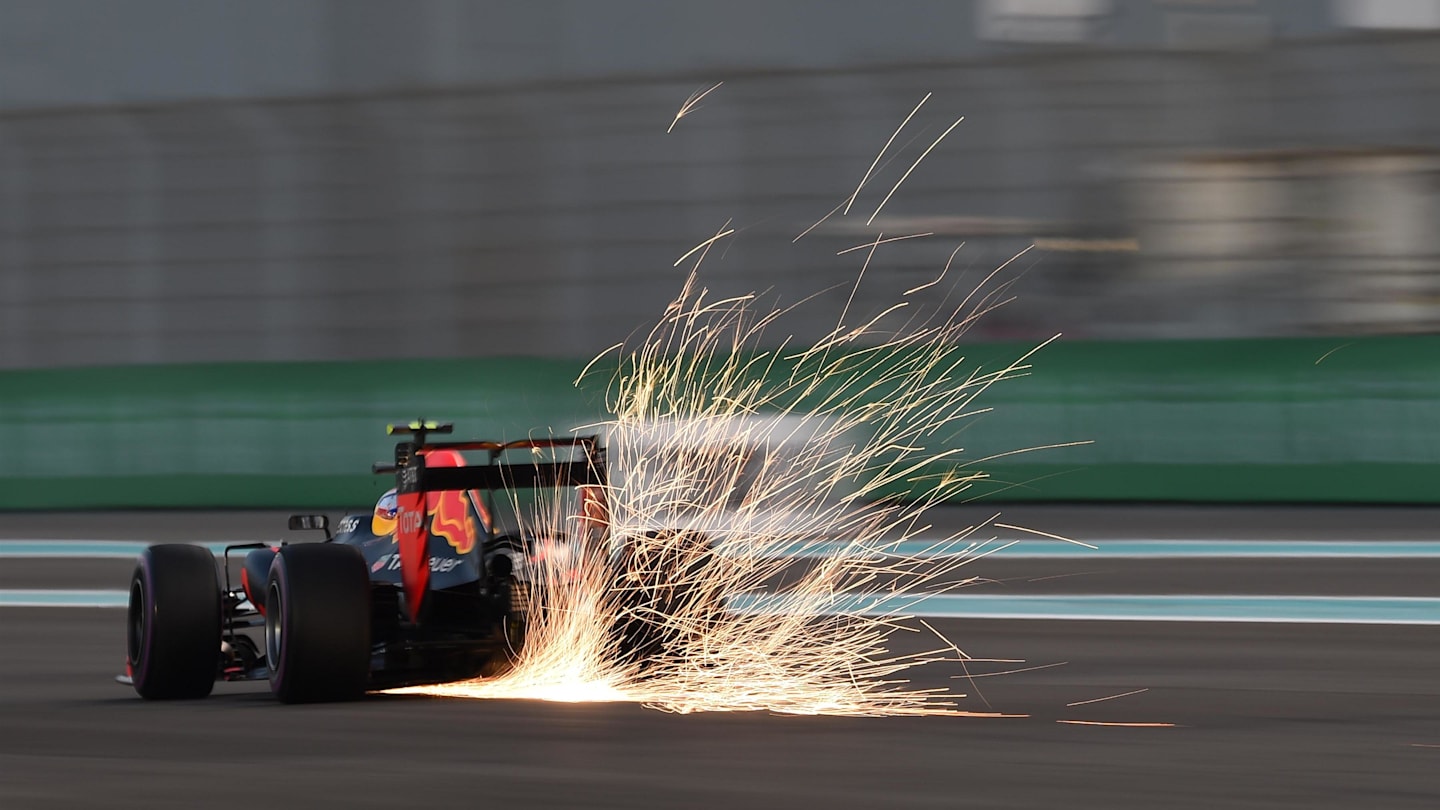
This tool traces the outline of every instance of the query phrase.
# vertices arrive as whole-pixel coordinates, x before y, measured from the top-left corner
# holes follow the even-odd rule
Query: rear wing
[[[607,483],[605,451],[596,435],[570,438],[527,439],[504,443],[489,441],[440,442],[411,441],[396,443],[394,463],[377,463],[371,467],[375,474],[395,473],[397,493],[479,489],[484,490],[603,485]],[[556,462],[499,463],[503,453],[520,450],[560,450],[576,447],[583,455],[582,459]],[[428,468],[425,462],[427,454],[438,450],[469,451],[485,451],[488,456],[486,463]]]
[[[396,538],[401,559],[401,574],[411,621],[419,622],[429,583],[429,541],[432,531],[445,536],[446,528],[464,516],[446,512],[445,503],[457,496],[428,497],[433,493],[482,490],[528,489],[552,487],[605,487],[607,483],[606,457],[598,436],[528,439],[506,442],[485,441],[427,442],[428,433],[450,433],[454,428],[448,424],[420,421],[397,427],[389,426],[386,432],[412,437],[395,445],[394,463],[377,463],[371,468],[375,474],[394,474],[396,495]],[[501,462],[504,456],[515,451],[561,451],[575,449],[579,457],[563,461]],[[483,463],[454,466],[455,459],[465,451],[482,451],[487,457]],[[443,451],[460,451],[446,454],[447,462],[436,462],[437,466],[427,466],[427,457]]]

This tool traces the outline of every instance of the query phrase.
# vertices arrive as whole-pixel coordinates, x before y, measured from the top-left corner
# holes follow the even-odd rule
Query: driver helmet
[[[371,531],[377,537],[393,534],[396,527],[396,518],[398,510],[398,504],[396,490],[392,488],[382,495],[376,504],[372,518]]]

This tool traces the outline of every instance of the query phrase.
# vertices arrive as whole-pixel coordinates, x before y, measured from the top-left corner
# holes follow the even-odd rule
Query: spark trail
[[[928,596],[968,584],[955,570],[1000,548],[981,526],[970,527],[911,558],[898,553],[899,545],[926,532],[925,510],[960,494],[985,475],[944,442],[975,409],[973,400],[996,382],[1025,373],[1031,352],[993,371],[967,368],[957,338],[994,303],[992,295],[971,295],[954,311],[883,332],[879,324],[912,306],[907,296],[853,325],[842,321],[812,347],[759,350],[765,332],[786,313],[750,295],[713,300],[692,272],[656,327],[634,345],[615,347],[619,364],[608,394],[611,419],[598,427],[608,437],[610,474],[603,507],[575,508],[573,493],[548,493],[531,528],[537,538],[563,533],[571,538],[567,554],[551,555],[531,567],[534,589],[525,644],[514,671],[495,679],[407,690],[445,696],[637,701],[672,712],[743,710],[832,715],[987,714],[962,711],[958,691],[914,688],[903,675],[922,664],[974,660],[927,626],[917,631],[904,614]],[[929,632],[935,637],[927,653],[891,654],[886,641],[897,632]],[[837,540],[842,548],[801,567],[788,558]],[[903,609],[887,615],[865,615],[877,599],[906,595]],[[901,488],[911,494],[904,502],[887,495]]]
[[[1004,548],[974,525],[910,557],[899,553],[900,545],[932,529],[923,519],[928,508],[962,494],[985,474],[948,441],[967,417],[982,412],[972,402],[992,384],[1026,372],[1029,354],[990,372],[967,367],[957,341],[979,316],[1000,305],[1008,283],[989,288],[1001,265],[949,314],[910,318],[897,330],[886,325],[917,310],[915,294],[941,283],[951,266],[878,312],[850,324],[853,288],[833,330],[808,348],[759,349],[786,311],[750,295],[716,299],[699,286],[696,273],[713,245],[734,233],[729,224],[682,256],[676,265],[698,255],[689,276],[655,328],[635,343],[612,347],[619,365],[608,393],[610,419],[597,427],[607,440],[611,478],[602,493],[589,492],[578,508],[572,493],[551,492],[537,504],[511,504],[515,512],[531,511],[534,538],[567,536],[566,553],[539,555],[528,568],[533,588],[524,646],[514,669],[500,678],[408,690],[453,696],[638,701],[673,712],[744,710],[840,715],[961,714],[964,695],[949,689],[915,689],[904,677],[907,670],[929,663],[977,661],[927,625],[902,615],[927,597],[969,584],[955,570]],[[827,215],[847,213],[904,129],[931,97],[927,94],[896,129],[848,198]],[[926,632],[935,640],[928,652],[893,655],[886,642],[898,632]],[[961,121],[960,117],[914,160],[869,217],[872,223],[903,183]],[[930,235],[912,234],[863,243],[866,268],[880,245]],[[719,85],[689,96],[668,131]],[[901,609],[875,615],[877,603]]]

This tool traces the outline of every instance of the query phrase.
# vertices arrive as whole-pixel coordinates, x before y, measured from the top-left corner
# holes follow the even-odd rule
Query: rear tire
[[[528,626],[531,592],[529,583],[510,576],[505,586],[504,611],[496,627],[496,635],[499,649],[481,670],[480,675],[485,678],[496,678],[513,670],[524,648]]]
[[[370,657],[370,588],[368,567],[359,549],[345,545],[307,544],[282,547],[274,559],[267,578],[265,637],[272,692],[283,702],[292,703],[355,700],[363,695],[369,683]]]
[[[131,580],[127,622],[127,666],[136,692],[146,699],[196,699],[210,695],[219,671],[221,636],[221,602],[214,555],[203,547],[181,544],[153,545],[141,553]]]
[[[698,604],[697,587],[706,567],[712,563],[712,544],[706,536],[693,532],[667,530],[647,533],[644,540],[628,538],[623,541],[615,563],[617,580],[614,589],[621,603],[614,632],[622,659],[650,666],[675,650],[685,633],[668,621],[682,612],[689,623],[707,621],[711,615],[720,615],[720,604]]]

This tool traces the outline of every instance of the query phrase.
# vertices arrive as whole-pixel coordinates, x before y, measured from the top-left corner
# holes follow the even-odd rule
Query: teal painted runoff
[[[1049,596],[1006,596],[955,594],[930,595],[898,594],[880,597],[837,599],[822,607],[804,606],[803,611],[858,612],[868,615],[911,615],[941,618],[1140,621],[1377,624],[1440,624],[1440,598],[1294,596],[1109,595]],[[798,609],[782,596],[750,595],[730,598],[729,608],[749,612],[788,612]]]
[[[1128,559],[1189,558],[1440,558],[1440,541],[1365,541],[1239,540],[1159,540],[1139,539],[1087,541],[1093,548],[1071,542],[1029,539],[1017,541],[955,542],[938,538],[931,540],[914,540],[877,547],[885,554],[907,557],[935,557],[992,555],[1006,559],[1056,558],[1123,558]],[[847,548],[843,542],[828,541],[819,543],[795,543],[781,550],[786,557],[812,558],[833,556]]]
[[[858,611],[867,614],[901,614],[940,618],[1140,621],[1440,625],[1440,598],[1368,597],[1140,595],[1053,596],[930,595],[901,594],[884,597],[833,601],[826,606],[805,605],[805,612]],[[126,591],[76,590],[0,590],[0,606],[63,607],[126,607]],[[730,609],[748,612],[789,612],[797,608],[781,596],[746,595],[729,598]]]

